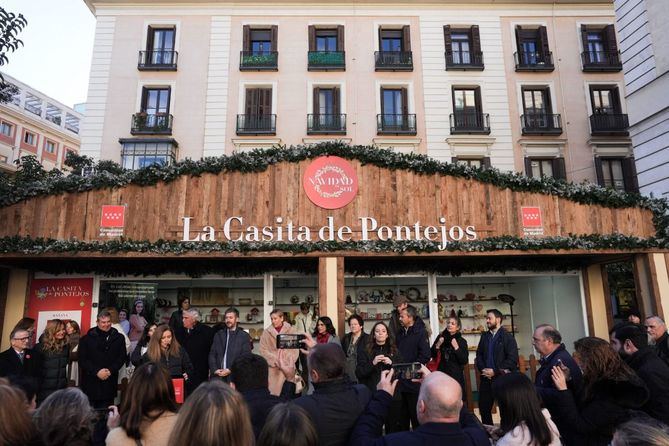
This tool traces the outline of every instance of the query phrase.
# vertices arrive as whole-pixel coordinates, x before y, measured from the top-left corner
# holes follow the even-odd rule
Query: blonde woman
[[[279,396],[287,375],[290,376],[295,376],[295,365],[300,351],[296,349],[277,349],[276,344],[276,338],[278,334],[296,334],[295,328],[285,321],[283,311],[276,309],[270,313],[271,325],[265,329],[261,336],[259,349],[260,355],[265,358],[269,366],[269,389],[271,394]]]
[[[36,345],[35,350],[39,352],[42,358],[42,364],[41,383],[38,394],[38,405],[54,392],[60,389],[66,388],[68,383],[67,374],[67,367],[69,360],[69,345],[66,336],[65,323],[58,319],[54,319],[47,322],[45,330],[40,342]]]
[[[255,442],[248,409],[241,395],[223,382],[217,380],[203,383],[190,396],[180,410],[170,439],[169,446],[180,446],[189,444],[201,446],[253,446]]]

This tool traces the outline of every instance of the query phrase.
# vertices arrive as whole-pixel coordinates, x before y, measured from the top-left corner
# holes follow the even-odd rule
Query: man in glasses
[[[0,377],[22,376],[31,382],[37,388],[39,384],[39,379],[41,372],[41,361],[38,353],[28,348],[30,341],[30,334],[27,330],[15,328],[10,335],[10,339],[11,347],[0,354]]]

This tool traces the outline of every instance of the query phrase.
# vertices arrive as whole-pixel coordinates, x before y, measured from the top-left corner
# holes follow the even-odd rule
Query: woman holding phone
[[[462,390],[463,402],[466,398],[464,368],[468,361],[469,354],[467,342],[461,334],[461,323],[458,317],[449,317],[444,330],[435,341],[431,349],[432,358],[440,357],[437,370],[442,372],[450,376],[460,383]]]

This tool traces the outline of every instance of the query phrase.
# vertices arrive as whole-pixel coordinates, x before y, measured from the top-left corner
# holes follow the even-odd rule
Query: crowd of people
[[[427,327],[407,298],[398,296],[389,324],[378,320],[367,334],[362,317],[353,314],[348,320],[349,332],[340,339],[329,316],[314,316],[308,305],[302,305],[294,327],[280,310],[271,311],[271,323],[262,334],[257,354],[253,353],[253,339],[240,327],[238,310],[227,308],[222,323],[212,327],[200,322],[201,314],[183,297],[167,325],[147,320],[142,302],[136,302],[129,319],[127,310],[103,309],[98,313],[95,327],[82,334],[74,321],[51,320],[36,340],[35,321],[26,317],[11,331],[9,348],[0,355],[0,446],[113,445],[201,445],[278,446],[465,445],[490,446],[669,445],[669,336],[665,322],[656,315],[642,321],[637,313],[611,329],[608,340],[588,336],[575,341],[571,355],[558,330],[547,323],[536,326],[531,342],[540,359],[538,371],[531,377],[519,371],[516,338],[503,327],[503,315],[495,308],[486,312],[486,330],[479,339],[474,366],[478,375],[477,408],[467,407],[465,372],[469,355],[458,317],[450,317],[430,347]],[[302,348],[278,348],[277,335],[300,335]],[[119,396],[119,381],[129,376],[128,386]],[[410,376],[405,375],[405,364],[417,364]],[[498,409],[498,424],[492,416],[495,403]]]

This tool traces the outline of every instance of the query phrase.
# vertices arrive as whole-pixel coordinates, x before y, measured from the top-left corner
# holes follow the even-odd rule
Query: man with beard
[[[239,313],[236,308],[228,308],[224,314],[224,319],[225,327],[217,332],[214,338],[210,353],[208,359],[211,378],[218,377],[226,382],[230,382],[231,367],[235,360],[245,355],[250,355],[252,351],[252,341],[249,334],[238,327]]]
[[[213,332],[212,328],[200,322],[201,316],[200,311],[192,307],[182,310],[182,328],[177,327],[175,334],[177,340],[187,353],[193,365],[193,371],[186,383],[187,390],[187,394],[191,394],[201,383],[207,380],[209,371],[208,362],[208,358],[212,343],[213,337]]]
[[[492,410],[494,399],[492,391],[492,383],[495,378],[504,374],[516,371],[518,367],[518,348],[514,337],[501,326],[503,318],[502,313],[496,309],[491,309],[486,311],[486,323],[488,331],[482,334],[477,348],[475,364],[481,375],[479,387],[479,409],[483,424],[493,425]]]
[[[669,366],[669,334],[664,320],[658,316],[651,316],[646,319],[646,327],[648,335],[654,346],[655,353]]]
[[[647,403],[643,406],[643,410],[653,417],[665,423],[669,423],[669,368],[653,351],[648,345],[648,340],[644,326],[627,322],[616,324],[610,333],[610,339],[611,347],[620,354],[621,358],[631,367],[644,382],[649,389],[650,397]]]

